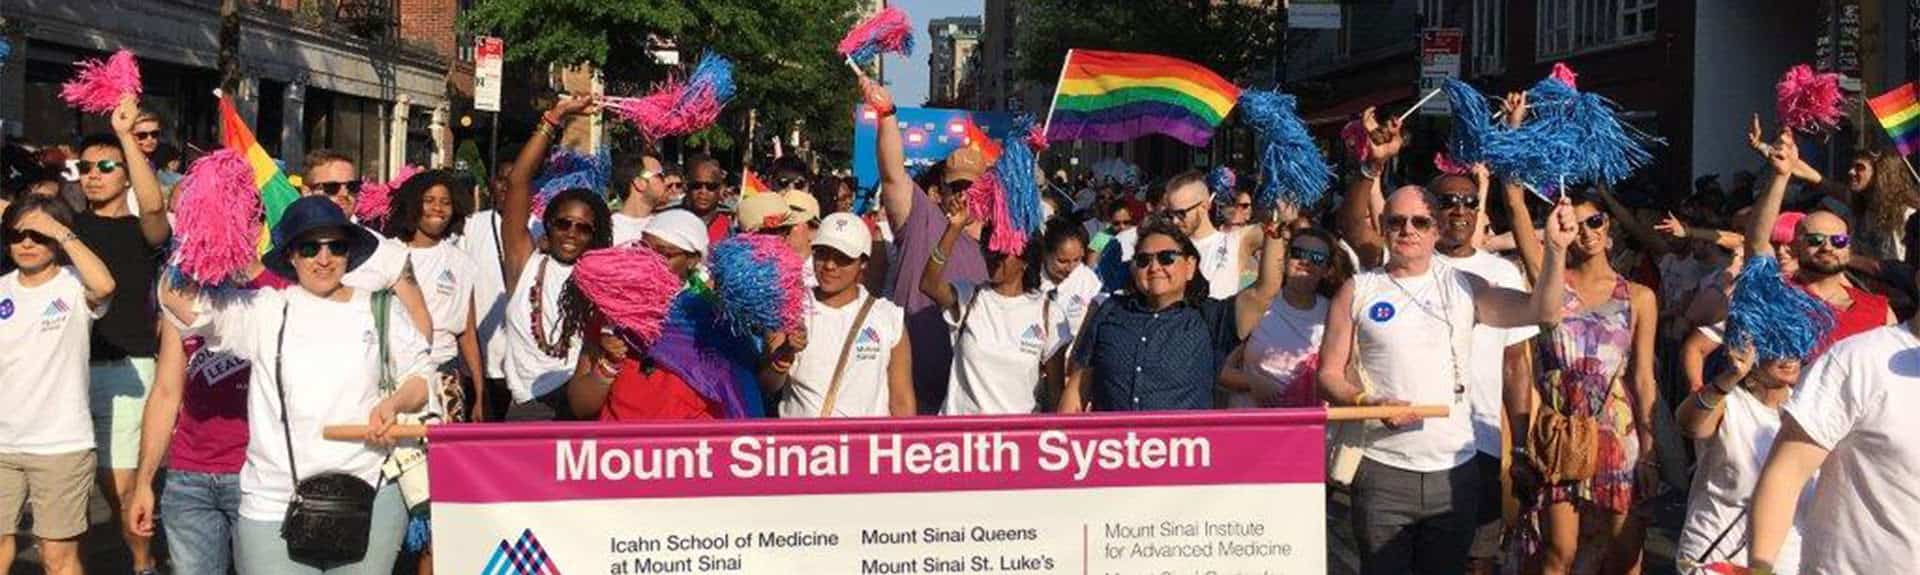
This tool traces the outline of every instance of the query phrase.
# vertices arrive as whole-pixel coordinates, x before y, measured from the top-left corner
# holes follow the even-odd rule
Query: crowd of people
[[[1802,161],[1792,135],[1747,134],[1758,174],[1735,178],[1732,190],[1704,179],[1677,211],[1634,210],[1604,187],[1576,187],[1541,196],[1480,166],[1408,184],[1403,126],[1365,114],[1365,157],[1316,205],[1256,205],[1251,186],[1215,191],[1202,170],[1141,182],[1053,181],[1043,230],[1011,253],[966,201],[991,162],[974,146],[914,173],[885,87],[863,81],[862,98],[879,115],[872,210],[856,213],[857,186],[788,156],[762,167],[774,189],[748,195],[716,158],[697,154],[676,164],[650,148],[615,154],[608,189],[536,190],[549,153],[568,124],[599,111],[594,98],[559,98],[515,158],[484,183],[445,168],[422,171],[395,188],[383,218],[364,216],[360,167],[347,155],[314,150],[302,161],[301,194],[271,227],[271,249],[229,286],[198,286],[168,272],[180,159],[158,153],[160,122],[129,97],[112,116],[113,133],[37,153],[6,182],[0,289],[0,393],[17,407],[0,414],[0,567],[35,541],[49,573],[78,573],[88,500],[99,484],[139,573],[158,568],[151,538],[163,532],[172,573],[388,573],[403,559],[431,571],[430,517],[394,480],[412,472],[392,427],[401,422],[643,421],[764,417],[884,417],[1340,406],[1448,406],[1446,417],[1397,416],[1345,427],[1329,441],[1329,482],[1349,496],[1362,573],[1639,573],[1654,498],[1685,491],[1688,509],[1675,558],[1683,574],[1722,560],[1774,573],[1864,573],[1920,564],[1920,442],[1897,414],[1920,405],[1920,339],[1895,318],[1912,313],[1920,231],[1915,186],[1895,154],[1865,153],[1835,182]],[[696,344],[735,352],[719,370],[684,362],[610,320],[574,272],[600,250],[649,250],[688,292],[703,289],[707,258],[729,237],[775,237],[801,263],[810,301],[800,327],[750,335],[765,345]],[[358,555],[325,555],[291,543],[307,528],[299,504],[316,482],[347,477],[372,487],[369,517]],[[1819,340],[1803,355],[1760,345],[1739,320],[1765,282],[1782,282],[1825,309],[1778,325]],[[323,426],[367,421],[365,442],[323,440]],[[1528,110],[1517,94],[1502,112],[1517,127]]]

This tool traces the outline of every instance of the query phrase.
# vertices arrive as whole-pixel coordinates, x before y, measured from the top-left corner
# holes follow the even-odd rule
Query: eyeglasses
[[[1443,210],[1458,207],[1463,207],[1469,210],[1476,210],[1480,208],[1481,203],[1479,197],[1472,195],[1440,194],[1437,198],[1437,207]]]
[[[73,161],[72,165],[78,174],[85,175],[90,173],[97,167],[102,174],[110,174],[117,170],[122,164],[113,160],[86,161],[80,160],[78,161]]]
[[[38,232],[27,230],[15,230],[10,239],[10,244],[19,244],[28,241],[44,246],[53,246],[58,243],[52,238]]]
[[[346,257],[348,249],[344,241],[334,240],[309,240],[299,242],[294,245],[294,254],[301,258],[307,259],[316,258],[323,249],[331,255],[337,257]]]
[[[136,140],[144,141],[145,140],[156,139],[161,131],[158,130],[147,131],[135,132],[132,134]]]
[[[361,190],[362,182],[356,180],[340,182],[323,182],[308,184],[309,188],[329,197],[337,196],[343,193],[357,197]]]
[[[1181,258],[1183,254],[1177,250],[1164,250],[1156,252],[1136,252],[1132,258],[1132,265],[1136,268],[1144,269],[1157,262],[1162,267],[1171,266]]]
[[[1818,248],[1824,245],[1829,245],[1834,249],[1847,249],[1850,245],[1850,234],[1841,233],[1837,234],[1806,233],[1802,235],[1802,243],[1810,248]]]
[[[1329,260],[1330,256],[1327,252],[1297,247],[1288,249],[1287,256],[1290,259],[1303,261],[1316,266],[1320,266],[1325,265]]]
[[[1402,230],[1409,224],[1417,231],[1424,232],[1432,228],[1434,221],[1430,216],[1422,215],[1407,216],[1403,215],[1390,215],[1385,217],[1386,231],[1395,232]]]
[[[784,190],[798,190],[805,189],[808,184],[807,178],[796,176],[786,177],[776,178],[774,182],[776,188]]]
[[[1588,229],[1593,230],[1598,230],[1607,224],[1608,220],[1606,213],[1596,213],[1582,220],[1583,225]]]
[[[687,187],[694,191],[717,191],[723,188],[723,184],[720,182],[693,182]]]
[[[1162,216],[1173,220],[1180,221],[1184,219],[1188,213],[1204,204],[1204,200],[1182,209],[1165,208],[1161,210]]]
[[[567,218],[555,218],[552,223],[548,226],[551,231],[562,233],[577,233],[583,235],[591,235],[595,232],[596,228],[594,223],[586,221]]]

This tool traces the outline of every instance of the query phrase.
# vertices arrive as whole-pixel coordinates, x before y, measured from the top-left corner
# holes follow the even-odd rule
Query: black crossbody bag
[[[295,561],[312,565],[333,565],[357,562],[363,559],[367,551],[377,488],[354,475],[340,472],[323,473],[302,480],[298,474],[288,418],[289,409],[282,370],[287,309],[283,304],[283,315],[276,342],[275,368],[275,385],[281,405],[280,417],[289,458],[288,463],[295,490],[284,517],[280,533],[287,546],[288,556]],[[384,348],[386,335],[382,329],[380,336]],[[379,361],[386,362],[384,355]]]

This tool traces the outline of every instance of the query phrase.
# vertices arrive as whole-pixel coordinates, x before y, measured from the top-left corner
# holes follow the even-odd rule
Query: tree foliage
[[[1192,61],[1244,86],[1270,79],[1275,54],[1279,52],[1281,15],[1277,1],[1248,3],[1201,0],[1110,1],[1106,0],[1029,0],[1021,5],[1017,73],[1024,80],[1049,84],[1057,80],[1067,49],[1094,49],[1154,53]]]
[[[683,63],[692,64],[703,52],[714,51],[734,61],[737,95],[720,122],[727,132],[742,133],[749,108],[758,110],[758,138],[796,126],[804,126],[816,149],[830,158],[843,159],[850,155],[851,105],[857,97],[854,79],[834,49],[841,35],[855,22],[855,0],[479,0],[462,22],[469,33],[489,33],[504,38],[507,60],[542,64],[591,62],[602,69],[609,94],[638,95],[669,75],[685,72],[655,63],[649,52],[660,39],[676,45]],[[709,144],[732,143],[731,138],[700,137]]]

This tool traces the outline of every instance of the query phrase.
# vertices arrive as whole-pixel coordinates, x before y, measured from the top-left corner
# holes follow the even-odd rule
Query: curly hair
[[[452,213],[442,233],[441,240],[464,229],[464,221],[473,211],[472,182],[450,170],[436,169],[417,174],[410,178],[396,191],[391,204],[389,215],[382,230],[389,237],[405,241],[420,231],[418,224],[424,213],[425,194],[435,187],[443,187],[451,199]]]
[[[587,206],[593,212],[594,234],[588,250],[610,247],[613,243],[612,238],[611,210],[598,194],[586,188],[575,188],[560,191],[549,201],[541,219],[544,228],[551,229],[562,207],[570,202],[578,202]]]
[[[1853,200],[1857,222],[1870,232],[1898,237],[1901,233],[1907,211],[1920,206],[1920,199],[1899,154],[1876,149],[1862,153],[1861,157],[1872,167],[1873,175],[1865,193],[1856,195]]]

